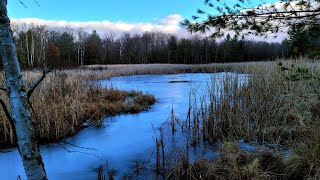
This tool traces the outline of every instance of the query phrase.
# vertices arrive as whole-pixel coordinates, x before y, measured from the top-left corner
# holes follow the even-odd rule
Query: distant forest
[[[159,32],[146,32],[142,34],[134,34],[124,33],[119,37],[112,33],[108,33],[101,35],[94,31],[89,33],[81,29],[77,29],[63,28],[59,29],[46,26],[20,26],[16,25],[12,27],[19,60],[21,64],[24,68],[42,67],[52,66],[57,67],[71,67],[94,64],[136,64],[159,63],[189,64],[214,63],[273,60],[279,58],[307,55],[312,58],[317,57],[320,53],[319,49],[320,45],[319,32],[308,29],[296,28],[289,30],[290,38],[285,40],[281,43],[273,43],[258,41],[250,41],[246,40],[242,37],[232,37],[228,34],[225,38],[218,41],[209,37],[195,36],[190,35],[188,38],[180,38],[176,36]]]

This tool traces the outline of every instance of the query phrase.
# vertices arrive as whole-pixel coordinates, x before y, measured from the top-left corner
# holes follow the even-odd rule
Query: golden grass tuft
[[[165,179],[188,179],[219,180],[230,180],[228,179],[244,180],[263,179],[261,180],[279,179],[283,179],[285,176],[285,162],[281,154],[277,153],[276,151],[264,148],[257,149],[256,151],[250,153],[240,149],[239,142],[224,142],[221,146],[220,151],[220,155],[217,159],[213,160],[208,160],[203,158],[198,160],[192,164],[187,167],[183,167],[182,163],[178,163],[176,162],[175,166],[166,173],[165,174]]]
[[[240,149],[239,144],[234,142],[225,142],[222,146],[220,150],[221,154],[219,158],[206,164],[207,168],[202,175],[202,179],[240,179],[244,180],[255,179],[279,179],[283,177],[284,162],[280,154],[270,150],[266,149],[261,149],[251,153],[246,152]]]

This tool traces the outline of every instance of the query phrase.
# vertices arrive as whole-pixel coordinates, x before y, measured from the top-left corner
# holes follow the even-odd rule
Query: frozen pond
[[[216,84],[219,88],[219,80],[224,77],[227,73],[204,74],[198,73],[196,74],[158,75],[144,75],[115,77],[109,80],[101,80],[96,83],[103,86],[112,86],[120,89],[129,90],[137,90],[156,95],[158,102],[147,111],[136,114],[125,114],[112,117],[107,117],[104,122],[104,126],[100,128],[88,128],[81,131],[76,135],[65,140],[67,142],[78,146],[96,149],[94,150],[81,148],[64,144],[71,151],[76,151],[71,153],[56,144],[50,144],[41,146],[41,151],[46,170],[49,179],[96,179],[97,175],[97,169],[100,164],[105,165],[107,160],[110,169],[117,169],[117,177],[121,177],[125,175],[135,175],[135,167],[137,162],[146,164],[146,172],[151,172],[154,160],[155,148],[154,137],[157,136],[153,128],[158,128],[168,119],[173,106],[176,117],[184,121],[188,110],[190,88],[197,88],[197,95],[202,95],[208,87],[208,84],[213,76],[218,83]],[[26,179],[19,154],[16,148],[7,153],[0,153],[0,179],[16,179],[19,174],[22,179]],[[195,148],[191,149],[192,153],[190,157],[215,156],[210,149],[206,150],[199,150]],[[233,73],[228,73],[231,77],[237,75]],[[238,74],[239,80],[244,75]],[[147,175],[143,173],[141,176]]]

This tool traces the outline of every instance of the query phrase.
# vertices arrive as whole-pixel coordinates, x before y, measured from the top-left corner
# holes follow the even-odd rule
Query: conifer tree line
[[[32,25],[28,27],[16,24],[12,27],[19,60],[23,68],[46,67],[50,66],[59,67],[73,67],[94,64],[137,64],[160,63],[185,64],[215,63],[272,60],[279,58],[312,54],[313,58],[318,55],[318,49],[314,49],[320,42],[315,30],[313,34],[307,30],[296,28],[290,31],[290,38],[285,40],[281,43],[272,43],[260,41],[247,40],[243,37],[234,37],[228,34],[224,39],[215,39],[198,35],[191,35],[187,38],[179,38],[178,36],[159,32],[145,32],[142,34],[134,34],[124,33],[118,36],[110,32],[102,35],[93,30],[90,34],[83,29],[59,28],[53,28],[43,25]]]

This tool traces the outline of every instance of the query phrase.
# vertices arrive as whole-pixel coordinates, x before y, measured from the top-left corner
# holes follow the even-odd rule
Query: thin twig
[[[92,156],[96,157],[102,161],[104,160],[101,158],[101,157],[94,154],[84,152],[80,151],[70,150],[65,147],[59,143],[57,144],[64,149],[69,153],[78,153]]]
[[[27,7],[21,0],[18,0],[26,9]]]
[[[71,143],[69,143],[64,140],[62,143],[65,144],[78,148],[88,150],[99,151],[97,149],[93,148],[89,148],[81,146],[76,145]]]
[[[8,110],[6,105],[3,99],[2,98],[1,96],[0,99],[0,104],[1,104],[4,111],[13,129],[15,128],[14,121],[12,118],[12,117],[9,111]]]
[[[0,90],[5,91],[7,91],[7,89],[3,87],[0,87]]]
[[[9,151],[0,151],[0,153],[8,153],[13,151],[11,150]]]
[[[30,98],[30,97],[38,85],[45,79],[46,75],[52,71],[53,69],[53,67],[50,67],[45,69],[44,68],[42,76],[37,80],[39,81],[36,81],[28,91],[27,93],[27,97]]]
[[[34,1],[40,8],[40,4],[35,0]]]
[[[15,124],[14,120],[13,120],[11,115],[5,103],[5,102],[2,98],[1,96],[0,98],[0,103],[6,115],[6,116],[8,119],[11,126],[11,128],[15,137],[16,137],[16,133]]]
[[[141,164],[139,169],[142,170],[146,168],[147,164],[150,164],[152,158],[154,153],[154,152],[153,150],[149,158],[146,162],[142,163],[142,166]]]

